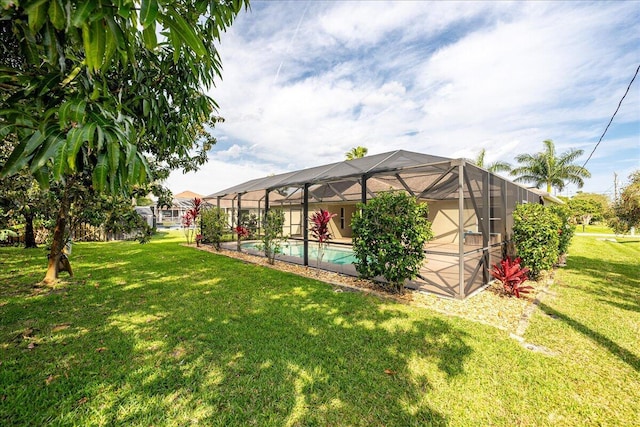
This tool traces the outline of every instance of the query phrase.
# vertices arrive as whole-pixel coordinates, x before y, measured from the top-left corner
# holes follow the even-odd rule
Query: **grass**
[[[593,224],[585,225],[584,232],[582,224],[577,224],[575,230],[578,233],[589,233],[610,234],[614,234],[613,230],[605,224]]]
[[[71,258],[76,276],[51,289],[34,286],[43,276],[46,257],[42,250],[0,248],[0,425],[239,425],[374,425],[494,426],[633,425],[640,417],[640,346],[638,342],[640,319],[640,240],[627,239],[622,243],[599,241],[592,237],[575,237],[567,267],[558,272],[554,296],[547,298],[534,316],[525,338],[555,351],[556,357],[530,351],[494,328],[357,293],[336,292],[326,284],[181,246],[179,234],[161,236],[146,245],[128,242],[75,244]]]

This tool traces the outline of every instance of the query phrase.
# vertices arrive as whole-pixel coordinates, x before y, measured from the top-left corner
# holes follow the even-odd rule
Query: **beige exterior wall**
[[[437,243],[450,244],[459,242],[458,217],[458,200],[449,201],[429,201],[429,219],[432,224],[434,239],[429,243]],[[329,227],[334,239],[348,239],[352,237],[351,221],[356,209],[356,205],[352,203],[338,204],[319,203],[309,205],[309,215],[318,210],[322,209],[327,210],[331,213],[336,215],[330,222]],[[285,219],[285,233],[291,235],[302,235],[302,211],[297,208],[284,207]],[[478,232],[477,218],[472,207],[464,210],[464,231]],[[341,208],[344,209],[344,228],[341,227]]]
[[[431,221],[434,238],[430,243],[459,243],[458,214],[458,200],[451,200],[449,201],[432,201],[428,202],[429,208],[429,220]],[[464,209],[464,230],[478,232],[477,218],[473,209]]]
[[[284,217],[285,217],[284,228],[284,234],[291,236],[300,236],[303,230],[302,225],[302,207],[296,207],[292,208],[290,207],[283,207]]]
[[[328,211],[336,216],[330,221],[329,226],[330,231],[334,239],[348,239],[352,237],[352,232],[351,223],[352,217],[356,210],[356,205],[352,203],[348,204],[311,204],[309,207],[309,217],[316,211],[323,209]],[[342,209],[344,209],[344,227],[341,227],[342,223],[341,218]]]

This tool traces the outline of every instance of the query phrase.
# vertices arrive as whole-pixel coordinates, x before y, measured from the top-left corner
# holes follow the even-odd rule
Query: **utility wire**
[[[640,64],[635,72],[635,73],[628,86],[617,107],[605,129],[598,142],[587,159],[581,167],[584,168],[600,144],[618,111],[619,110],[624,99],[629,92],[630,88],[634,81],[640,70]]]

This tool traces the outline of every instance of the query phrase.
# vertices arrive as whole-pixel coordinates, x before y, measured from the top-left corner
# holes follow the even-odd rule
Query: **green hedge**
[[[566,205],[551,205],[547,208],[557,216],[560,221],[559,242],[558,251],[559,249],[559,255],[567,254],[571,240],[575,232],[575,225],[572,221],[572,210]]]
[[[516,248],[517,254],[522,260],[523,265],[530,269],[529,275],[533,280],[537,279],[542,271],[551,269],[558,260],[560,240],[559,235],[562,225],[560,218],[550,209],[539,204],[523,204],[516,206],[514,213],[513,240]]]

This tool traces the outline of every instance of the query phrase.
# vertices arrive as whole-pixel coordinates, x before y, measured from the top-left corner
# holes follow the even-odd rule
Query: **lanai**
[[[464,298],[475,292],[489,282],[489,267],[493,258],[500,258],[503,247],[509,240],[513,223],[512,213],[517,203],[540,203],[543,199],[539,194],[476,166],[463,159],[455,159],[399,150],[356,159],[324,165],[252,180],[212,194],[205,198],[215,204],[228,199],[234,207],[234,221],[238,222],[239,212],[248,208],[263,212],[272,207],[282,207],[287,217],[286,234],[303,241],[303,255],[297,262],[309,266],[309,242],[308,219],[311,212],[322,207],[338,214],[332,227],[339,240],[348,241],[350,234],[350,218],[358,202],[365,203],[382,191],[398,190],[405,191],[428,203],[435,237],[425,248],[427,261],[421,271],[421,276],[408,285],[449,297]],[[356,269],[329,265],[323,267],[353,275]]]

